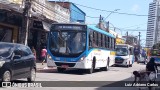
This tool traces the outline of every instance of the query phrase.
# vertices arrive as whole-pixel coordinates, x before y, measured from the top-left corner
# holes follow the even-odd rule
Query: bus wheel
[[[108,58],[106,68],[105,66],[103,70],[106,71],[110,70],[109,69],[109,60]]]
[[[66,70],[66,68],[57,67],[57,71],[60,72],[62,72]]]
[[[94,72],[96,60],[94,56],[92,64],[90,69],[87,69],[87,73],[90,74],[92,74]]]

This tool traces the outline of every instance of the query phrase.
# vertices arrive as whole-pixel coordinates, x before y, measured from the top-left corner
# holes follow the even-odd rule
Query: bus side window
[[[101,36],[103,37],[102,42],[102,47],[105,48],[105,35]]]
[[[133,50],[130,46],[129,50],[129,54],[132,55],[133,55]]]
[[[89,37],[89,47],[92,47],[93,43],[93,31],[90,30]]]
[[[110,44],[111,40],[109,36],[108,39],[108,48],[111,49],[111,42]]]
[[[107,40],[107,36],[105,36],[105,48],[107,48],[107,43],[108,45]]]
[[[92,47],[97,47],[97,33],[95,32],[93,32],[93,40]]]
[[[99,46],[99,37],[98,39],[99,35],[96,31],[96,46]]]
[[[98,46],[101,47],[101,33],[98,33]]]

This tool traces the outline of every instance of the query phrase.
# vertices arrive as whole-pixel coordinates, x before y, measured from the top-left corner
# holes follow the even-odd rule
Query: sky
[[[133,14],[144,15],[148,15],[149,5],[149,3],[153,2],[153,0],[60,0],[63,1],[69,1],[74,3],[82,10],[86,13],[86,16],[97,17],[99,17],[101,14],[104,18],[107,17],[111,12],[105,12],[108,11],[113,11],[116,9],[120,9],[116,12],[123,13]],[[133,35],[137,36],[140,31],[141,33],[141,40],[142,38],[141,44],[145,44],[146,33],[147,27],[148,16],[141,16],[129,15],[114,13],[113,13],[107,18],[106,19],[107,22],[108,20],[111,24],[110,23],[110,27],[115,27],[120,29],[121,30],[116,29],[117,32],[120,33],[122,32],[122,35],[125,35],[128,29],[128,31],[129,35]],[[86,23],[93,24],[97,24],[99,20],[99,18],[94,18],[86,17]],[[107,10],[105,11],[101,11],[88,8],[84,7],[85,6],[90,7],[103,10]],[[133,30],[137,30],[138,31],[133,31]],[[84,6],[81,6],[82,5]]]

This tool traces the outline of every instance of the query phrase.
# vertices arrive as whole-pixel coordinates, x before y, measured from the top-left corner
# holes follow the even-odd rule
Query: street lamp
[[[116,11],[121,10],[119,9],[115,9],[115,10],[110,12],[110,14],[108,14],[108,16],[103,20],[106,20],[110,15]]]

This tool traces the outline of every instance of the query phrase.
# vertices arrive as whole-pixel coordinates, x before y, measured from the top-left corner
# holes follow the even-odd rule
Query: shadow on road
[[[81,75],[86,75],[87,73],[87,71],[83,69],[69,69],[62,72],[59,72],[55,69],[44,69],[40,70],[37,70],[37,73],[57,73],[68,74]],[[96,73],[103,72],[101,69],[95,69],[93,73]]]
[[[102,87],[96,88],[96,90],[141,90],[139,89],[144,90],[149,90],[147,86],[145,87],[137,87],[139,86],[135,87],[137,86],[132,87],[132,86],[128,86],[128,87],[124,85],[131,83],[133,85],[134,77],[131,77],[127,78],[121,81],[114,81],[116,82],[112,81],[112,83],[104,85],[100,86]],[[160,82],[159,84],[160,80],[160,75],[157,76],[159,77],[155,80],[157,81],[156,84],[158,84],[158,87],[153,87],[152,90],[160,90]],[[144,82],[146,84],[149,82]]]

